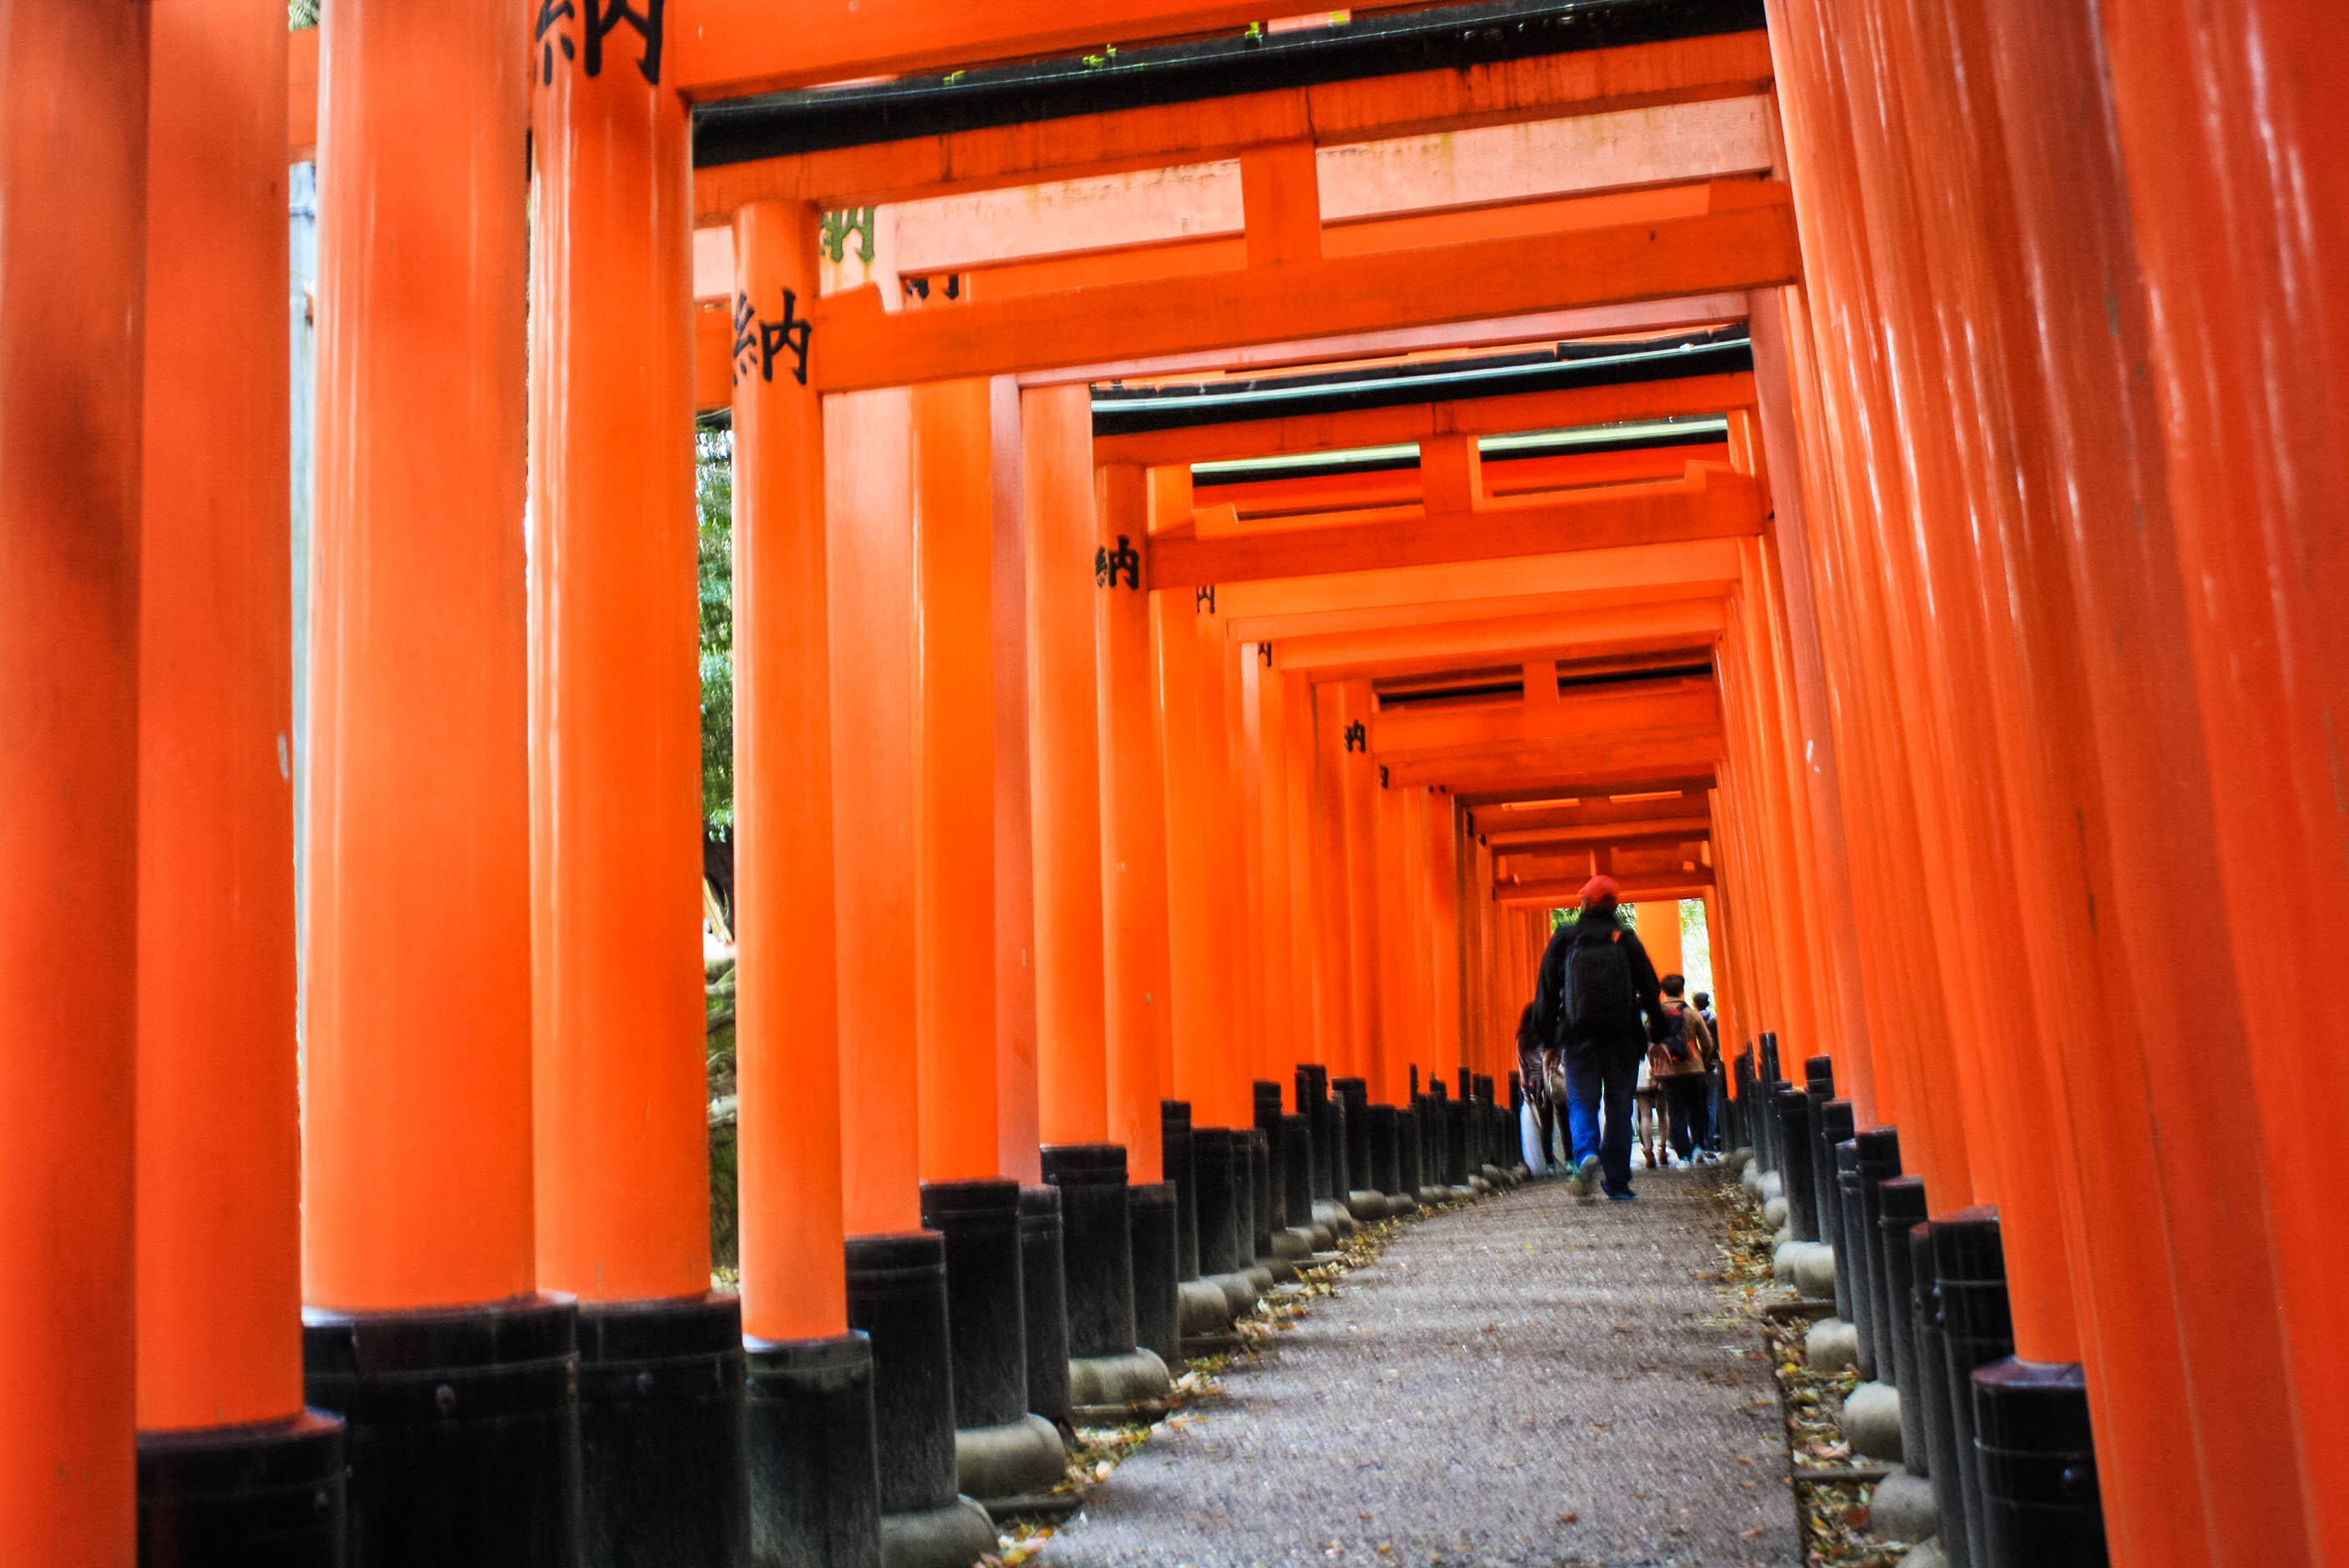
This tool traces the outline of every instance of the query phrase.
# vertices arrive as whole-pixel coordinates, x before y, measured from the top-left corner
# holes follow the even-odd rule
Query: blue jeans
[[[1581,1059],[1569,1057],[1567,1064],[1568,1119],[1575,1166],[1594,1152],[1599,1156],[1606,1191],[1611,1194],[1630,1190],[1631,1120],[1640,1061],[1639,1056],[1609,1054]]]

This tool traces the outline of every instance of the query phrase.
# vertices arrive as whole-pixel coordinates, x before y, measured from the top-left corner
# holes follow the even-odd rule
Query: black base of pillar
[[[2108,1562],[2084,1373],[2080,1366],[2032,1364],[2010,1358],[1976,1369],[1972,1380],[1982,1506],[1979,1568],[2102,1568]]]
[[[1162,1100],[1162,1168],[1164,1179],[1176,1185],[1178,1207],[1176,1238],[1178,1280],[1194,1280],[1200,1275],[1195,1160],[1193,1150],[1191,1108],[1186,1101]]]
[[[1373,1105],[1367,1108],[1371,1178],[1367,1186],[1380,1192],[1396,1196],[1405,1191],[1401,1181],[1396,1113],[1393,1106]]]
[[[1155,1353],[1136,1348],[1134,1294],[1125,1150],[1115,1144],[1050,1145],[1041,1150],[1043,1172],[1061,1193],[1069,1318],[1071,1417],[1081,1425],[1164,1414],[1171,1385],[1165,1364]]]
[[[711,1294],[698,1298],[582,1305],[578,1315],[580,1415],[583,1490],[583,1568],[740,1568],[750,1552],[744,1361],[739,1297]]]
[[[1909,1238],[1912,1300],[1920,1413],[1940,1523],[1938,1534],[1949,1568],[1972,1568],[1964,1507],[1959,1490],[1956,1428],[1950,1403],[1949,1379],[1943,1374],[1946,1352],[1940,1319],[1940,1299],[1930,1223],[1912,1226]]]
[[[1180,1363],[1182,1350],[1176,1257],[1177,1197],[1173,1182],[1130,1186],[1128,1194],[1134,1298],[1136,1346],[1155,1352],[1170,1367]]]
[[[1397,1109],[1398,1180],[1401,1191],[1416,1205],[1418,1193],[1423,1183],[1422,1117],[1415,1104]]]
[[[282,1421],[180,1432],[141,1433],[137,1441],[138,1560],[142,1568],[339,1568],[346,1563],[345,1430],[342,1421],[315,1411]]]
[[[1956,1440],[1956,1497],[1943,1492],[1943,1520],[1961,1499],[1966,1513],[1966,1535],[1973,1549],[1973,1568],[1989,1568],[1983,1551],[1986,1523],[1976,1434],[1972,1377],[1976,1369],[2011,1357],[2013,1351],[1999,1220],[1995,1208],[1976,1206],[1931,1222],[1950,1404]],[[1943,1474],[1936,1481],[1945,1488],[1952,1478]]]
[[[1235,1156],[1235,1137],[1229,1129],[1194,1128],[1193,1153],[1196,1185],[1199,1234],[1199,1265],[1202,1278],[1231,1274],[1248,1267],[1251,1238],[1243,1229],[1242,1211],[1246,1188],[1241,1167]]]
[[[848,1321],[872,1341],[875,1444],[880,1473],[882,1552],[885,1568],[968,1568],[998,1543],[985,1511],[959,1499],[944,1236],[933,1231],[855,1235],[846,1240]]]
[[[579,1556],[581,1502],[575,1305],[568,1297],[533,1295],[471,1307],[349,1314],[313,1309],[305,1313],[305,1398],[310,1405],[341,1416],[347,1424],[349,1563],[360,1568],[573,1568]]]
[[[1308,1229],[1312,1225],[1312,1151],[1306,1117],[1291,1114],[1280,1118],[1278,1152],[1283,1182],[1287,1224],[1292,1228]]]
[[[758,1568],[878,1568],[881,1562],[879,1491],[871,1347],[865,1335],[854,1333],[838,1337],[780,1343],[751,1341],[747,1344],[751,1542]]]
[[[1244,1133],[1249,1171],[1252,1221],[1251,1260],[1257,1261],[1269,1260],[1273,1255],[1271,1239],[1276,1212],[1281,1207],[1274,1185],[1268,1137],[1260,1127]]]
[[[1920,1387],[1924,1371],[1918,1357],[1913,1308],[1913,1268],[1909,1243],[1909,1233],[1927,1219],[1929,1202],[1921,1177],[1901,1176],[1879,1184],[1879,1248],[1884,1266],[1885,1300],[1883,1313],[1891,1353],[1880,1369],[1902,1392],[1901,1408],[1904,1462],[1912,1474],[1930,1476],[1930,1446],[1926,1439]],[[1913,1451],[1920,1457],[1913,1462],[1907,1458]]]
[[[1860,1221],[1860,1250],[1855,1253],[1853,1264],[1866,1272],[1866,1282],[1861,1290],[1868,1320],[1863,1348],[1874,1357],[1866,1372],[1879,1378],[1890,1369],[1889,1319],[1886,1266],[1882,1253],[1880,1183],[1902,1174],[1898,1129],[1883,1125],[1857,1134],[1854,1140]]]
[[[1029,1409],[1062,1428],[1070,1426],[1069,1336],[1060,1190],[1047,1184],[1022,1187],[1019,1206]]]
[[[1065,1457],[1059,1437],[1047,1421],[1030,1416],[1020,1213],[1021,1195],[1018,1183],[1003,1178],[927,1183],[921,1186],[923,1222],[944,1237],[957,1491],[988,1504],[1050,1491],[1065,1474]]]

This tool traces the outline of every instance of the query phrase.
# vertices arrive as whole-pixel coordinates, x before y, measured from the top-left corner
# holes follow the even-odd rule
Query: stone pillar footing
[[[2080,1366],[2035,1364],[2011,1357],[1980,1367],[1971,1374],[1983,1527],[1976,1555],[1980,1568],[2101,1568],[2108,1561],[2084,1371]]]
[[[258,1542],[267,1542],[267,1559],[274,1568],[340,1568],[345,1561],[345,1428],[340,1418],[307,1410],[285,1421],[189,1431],[141,1433],[137,1439],[138,1561],[148,1568],[193,1568],[246,1561]]]
[[[1050,1422],[1032,1413],[1015,1421],[991,1426],[958,1429],[956,1434],[956,1463],[959,1493],[978,1501],[991,1511],[1018,1511],[1018,1504],[1050,1491],[1065,1476],[1068,1452],[1058,1430]]]
[[[998,1552],[1000,1542],[991,1516],[982,1505],[968,1497],[957,1496],[949,1501],[924,1510],[884,1514],[881,1528],[881,1568],[972,1568],[982,1557]]]
[[[739,1297],[715,1293],[679,1300],[582,1305],[578,1315],[585,1568],[627,1568],[657,1556],[682,1563],[730,1563],[748,1553],[746,1371]]]
[[[345,1419],[349,1534],[355,1560],[374,1568],[569,1568],[579,1560],[581,1511],[575,1304],[570,1298],[539,1295],[474,1306],[367,1313],[305,1310],[304,1332],[306,1402]]]
[[[879,1568],[879,1508],[870,1342],[860,1333],[792,1342],[747,1341],[750,1494],[752,1558],[763,1568]]]
[[[1071,1364],[1071,1414],[1077,1425],[1116,1425],[1137,1419],[1154,1420],[1167,1412],[1173,1381],[1164,1359],[1149,1350],[1138,1348],[1122,1355],[1075,1357]]]

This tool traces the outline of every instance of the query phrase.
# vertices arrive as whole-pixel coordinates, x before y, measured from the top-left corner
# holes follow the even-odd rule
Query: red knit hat
[[[1580,900],[1583,907],[1590,907],[1600,902],[1619,902],[1619,886],[1611,877],[1602,874],[1592,877],[1580,891]]]

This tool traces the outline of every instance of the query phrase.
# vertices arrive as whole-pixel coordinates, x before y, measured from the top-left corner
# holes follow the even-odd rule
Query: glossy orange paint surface
[[[499,1301],[535,1288],[532,1100],[531,919],[525,486],[527,65],[517,18],[498,10],[436,7],[336,7],[324,26],[322,100],[318,298],[316,506],[313,571],[304,1107],[305,1300],[321,1308],[378,1309]]]
[[[1023,482],[1028,543],[1029,665],[1034,846],[1040,1124],[1046,1144],[1101,1141],[1108,1136],[1109,1116],[1098,671],[1095,619],[1095,552],[1099,546],[1089,392],[1081,386],[1027,391],[1022,395]]]
[[[1379,777],[1366,734],[1376,717],[1376,704],[1369,681],[1349,681],[1334,686],[1334,715],[1325,722],[1321,743],[1330,748],[1333,797],[1334,856],[1330,870],[1342,944],[1350,1028],[1345,1060],[1350,1074],[1379,1084],[1379,995],[1377,967],[1378,860],[1377,851]]]
[[[912,389],[916,566],[916,846],[915,924],[920,1167],[925,1181],[992,1177],[999,1171],[998,1060],[989,1044],[997,1026],[993,923],[996,876],[992,633],[993,500],[989,469],[991,436],[987,382],[945,383]]]
[[[1137,561],[1130,573],[1094,582],[1094,605],[1100,677],[1097,705],[1100,755],[1100,874],[1103,899],[1109,1139],[1126,1147],[1130,1181],[1143,1184],[1164,1179],[1160,1101],[1171,1090],[1172,1022],[1164,775],[1160,764],[1148,583]],[[1100,550],[1115,552],[1146,531],[1149,505],[1146,475],[1132,465],[1102,468],[1097,487]]]
[[[910,391],[899,389],[828,400],[824,422],[830,621],[835,902],[839,965],[842,1150],[844,1223],[850,1235],[919,1229],[919,1073],[917,991],[921,951],[915,938],[917,865],[916,699],[919,686],[915,587],[917,576]]]
[[[9,237],[0,291],[0,861],[11,869],[0,902],[0,1190],[1,1331],[26,1354],[0,1387],[0,1560],[78,1568],[119,1568],[134,1558],[132,1229],[135,990],[119,973],[140,881],[134,834],[139,788],[141,342],[150,7],[97,0],[93,4],[12,9],[0,65],[0,226]]]
[[[284,19],[273,0],[217,6],[170,0],[151,8],[150,48],[172,66],[154,74],[148,108],[148,273],[140,608],[138,996],[138,1423],[144,1429],[230,1425],[289,1418],[301,1410],[299,1108],[296,1087],[289,540]]]
[[[994,925],[999,1171],[1005,1176],[1033,1185],[1041,1182],[1035,943],[1033,820],[1030,789],[1026,538],[1021,486],[1022,444],[1019,390],[1010,377],[999,377],[989,383],[990,469],[993,527],[991,563],[995,872]]]
[[[846,1330],[842,1095],[843,1066],[833,803],[834,728],[825,441],[822,404],[785,369],[771,378],[750,367],[735,403],[734,521],[738,973],[737,1065],[741,1281],[744,1335],[752,1340],[784,1341],[835,1336]],[[786,288],[806,297],[820,277],[814,210],[763,203],[744,209],[735,222],[737,294],[771,310]]]
[[[1228,738],[1226,641],[1211,597],[1187,591],[1154,595],[1167,830],[1170,977],[1173,998],[1174,1095],[1192,1102],[1195,1125],[1242,1128],[1252,1123],[1233,941],[1235,900],[1244,895],[1233,872],[1240,858]]]
[[[2349,1552],[2349,1435],[2334,1414],[2349,1398],[2349,1373],[2333,1350],[2349,1266],[2332,1240],[2332,1201],[2302,1151],[2304,1109],[2349,1089],[2349,1045],[2340,1020],[2296,1017],[2294,979],[2322,975],[2349,945],[2349,810],[2341,789],[2341,718],[2349,703],[2349,641],[2338,611],[2349,588],[2349,461],[2341,435],[2349,416],[2349,293],[2338,267],[2349,225],[2349,140],[2330,65],[2349,44],[2349,15],[2316,0],[2256,0],[2224,7],[2172,1],[2101,15],[2148,302],[2148,359],[2158,392],[2198,694],[2209,739],[2217,848],[2229,901],[2248,917],[2232,924],[2240,992],[2251,1040],[2298,1039],[2304,1048],[2281,1052],[2256,1044],[2250,1058],[2266,1146],[2263,1165],[2314,1549],[2328,1559]],[[2282,928],[2253,912],[2290,908]]]
[[[564,70],[533,93],[535,249],[533,295],[531,577],[533,975],[536,1220],[539,1285],[594,1301],[699,1295],[709,1288],[708,1094],[700,937],[702,819],[692,394],[688,134],[683,101],[629,70]]]

